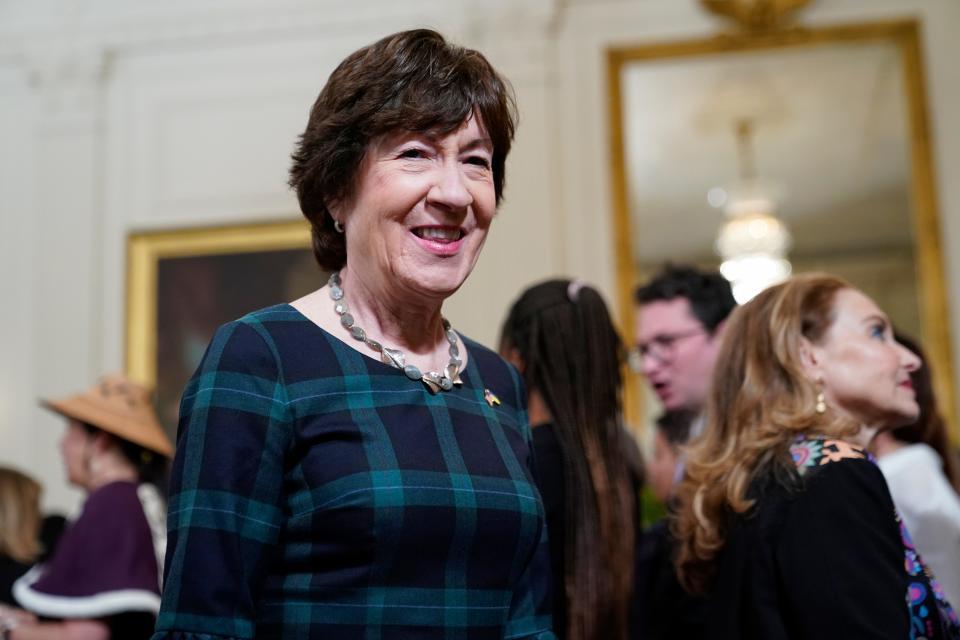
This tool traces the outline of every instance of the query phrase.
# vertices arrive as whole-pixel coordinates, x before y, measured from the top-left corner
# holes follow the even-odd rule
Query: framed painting
[[[321,286],[326,279],[313,258],[309,227],[306,222],[297,221],[130,234],[127,245],[126,341],[125,357],[128,376],[154,389],[159,417],[172,438],[175,434],[180,396],[186,383],[198,365],[217,327],[256,309],[295,299]]]

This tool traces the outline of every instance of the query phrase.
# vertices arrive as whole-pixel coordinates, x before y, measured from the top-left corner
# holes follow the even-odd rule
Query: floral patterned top
[[[714,577],[705,607],[704,624],[712,640],[960,640],[956,617],[944,599],[938,598],[936,586],[897,521],[894,504],[881,471],[864,450],[840,440],[813,438],[797,440],[790,449],[795,466],[770,466],[754,478],[747,493],[754,505],[745,513],[729,512],[724,546],[716,560]]]
[[[925,640],[933,638],[960,638],[960,621],[935,578],[923,562],[898,514],[895,509],[893,514],[898,526],[904,549],[905,569],[908,576],[908,586],[905,597],[910,616],[910,640]],[[820,438],[816,439],[800,439],[790,447],[790,453],[802,477],[806,476],[811,470],[824,465],[846,459],[867,459],[875,463],[873,456],[861,448],[841,440]]]

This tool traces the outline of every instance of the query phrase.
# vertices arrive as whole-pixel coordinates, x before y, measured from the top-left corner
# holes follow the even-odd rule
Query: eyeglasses
[[[628,364],[635,373],[642,373],[645,359],[651,357],[662,363],[668,362],[673,357],[675,348],[680,341],[697,335],[706,334],[705,329],[697,328],[682,332],[659,334],[644,343],[639,343],[628,352]]]

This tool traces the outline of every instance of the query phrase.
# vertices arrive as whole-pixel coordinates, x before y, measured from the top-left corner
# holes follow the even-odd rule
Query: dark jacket
[[[746,640],[855,640],[859,639],[960,638],[953,611],[936,597],[932,583],[900,525],[883,475],[861,450],[836,440],[815,440],[796,445],[792,452],[801,474],[796,486],[774,479],[771,473],[758,479],[751,491],[758,501],[747,517],[733,517],[727,542],[718,560],[717,571],[708,600],[706,623],[711,638]]]

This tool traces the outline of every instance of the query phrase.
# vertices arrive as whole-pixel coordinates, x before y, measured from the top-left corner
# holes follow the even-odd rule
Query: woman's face
[[[835,295],[834,306],[835,320],[820,343],[811,347],[815,362],[815,374],[823,383],[823,391],[828,407],[841,410],[865,425],[878,428],[888,428],[910,423],[917,418],[919,411],[909,374],[920,366],[920,361],[914,354],[894,340],[890,321],[869,297],[854,289],[842,289]]]
[[[90,435],[76,420],[70,420],[63,436],[60,441],[60,450],[68,480],[73,486],[85,487],[88,479],[89,471],[88,467],[90,450]]]
[[[443,300],[458,289],[472,270],[481,250],[496,209],[492,164],[493,146],[478,118],[472,117],[457,130],[445,136],[437,136],[426,133],[398,132],[372,141],[360,169],[354,193],[348,201],[330,206],[331,213],[345,226],[348,253],[347,267],[350,277],[360,279],[366,288],[382,295],[414,296],[420,300]]]

